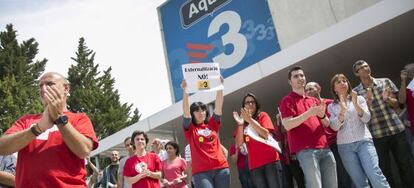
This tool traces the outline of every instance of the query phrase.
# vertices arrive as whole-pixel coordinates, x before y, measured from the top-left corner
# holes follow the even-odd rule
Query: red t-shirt
[[[406,89],[406,102],[408,117],[409,118],[411,131],[414,133],[414,98],[413,93],[410,89]]]
[[[251,170],[262,166],[272,162],[280,160],[279,158],[279,154],[277,152],[274,148],[270,146],[260,142],[253,139],[249,136],[248,135],[244,135],[244,141],[246,144],[247,149],[248,153],[248,159],[249,169]],[[266,112],[260,112],[256,120],[260,125],[269,131],[269,136],[272,136],[274,129],[272,122],[270,118]]]
[[[274,132],[276,140],[280,143],[282,143],[282,144],[281,148],[284,154],[279,156],[281,161],[285,164],[290,164],[290,155],[288,143],[287,138],[287,133],[285,132],[282,133],[282,131],[280,127],[282,125],[274,125],[275,129]]]
[[[337,132],[330,128],[330,126],[326,127],[324,127],[324,131],[327,138],[328,145],[331,145],[336,143]],[[331,99],[323,99],[327,106],[331,103],[334,101]],[[330,115],[327,110],[327,108],[325,114],[326,112],[327,117],[330,117]]]
[[[245,160],[246,162],[246,155],[245,155],[240,152],[240,149],[238,149],[238,153],[236,165],[237,167],[237,169],[245,169],[246,167]],[[235,155],[236,151],[235,144],[233,144],[232,146],[231,144],[230,151],[230,156]]]
[[[301,124],[299,126],[292,129],[287,132],[290,151],[293,155],[297,153],[303,149],[316,149],[327,148],[328,146],[326,137],[322,123],[317,116],[312,116],[306,120]],[[319,105],[319,100],[313,97],[307,96],[302,96],[294,92],[290,92],[288,95],[283,98],[279,107],[281,114],[282,119],[288,117],[296,117],[302,114],[308,110],[312,105]]]
[[[211,117],[207,124],[202,123],[195,126],[192,122],[187,130],[184,129],[185,137],[189,144],[191,149],[192,167],[192,173],[195,174],[206,171],[227,168],[228,166],[227,160],[222,151],[220,141],[218,135],[218,131],[221,125],[220,122],[215,121],[214,117]]]
[[[133,177],[139,174],[143,170],[147,169],[153,172],[161,171],[162,167],[160,159],[157,154],[148,152],[147,151],[146,155],[139,157],[136,155],[130,157],[125,163],[124,167],[123,176],[129,177]],[[160,187],[160,183],[158,179],[154,179],[149,177],[146,177],[142,179],[133,184],[132,183],[132,188],[158,188]]]
[[[77,157],[64,142],[61,134],[55,124],[54,127],[50,128],[30,142],[27,146],[21,149],[18,153],[16,172],[16,187],[86,187],[85,179],[86,175],[85,163],[84,159]],[[65,112],[71,125],[79,132],[93,141],[93,149],[97,148],[98,144],[94,130],[90,120],[84,113],[77,113]],[[42,114],[31,114],[23,116],[19,119],[7,130],[5,134],[12,134],[29,128],[40,121]]]
[[[167,181],[171,182],[175,179],[176,179],[183,174],[182,173],[186,170],[187,166],[186,162],[183,158],[179,157],[177,157],[174,161],[170,163],[168,159],[162,161],[162,169],[164,177]],[[186,188],[187,186],[185,180],[182,180],[182,182],[178,184],[173,184],[175,185],[168,186],[168,188]]]

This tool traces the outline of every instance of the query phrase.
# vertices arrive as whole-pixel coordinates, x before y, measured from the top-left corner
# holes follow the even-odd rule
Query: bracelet
[[[326,115],[325,113],[323,117],[319,117],[318,115],[318,118],[322,120],[323,119],[325,119]]]
[[[40,135],[41,133],[37,131],[35,126],[32,126],[30,129],[31,131],[36,137]]]

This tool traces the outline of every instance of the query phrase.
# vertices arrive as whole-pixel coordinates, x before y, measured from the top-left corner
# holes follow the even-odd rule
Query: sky
[[[39,44],[39,52],[35,59],[40,60],[44,58],[48,59],[45,72],[52,71],[59,72],[66,76],[69,66],[75,63],[70,57],[76,57],[75,53],[77,49],[79,38],[84,36],[87,47],[95,52],[95,63],[100,65],[98,70],[102,71],[112,66],[112,75],[115,79],[115,89],[119,90],[121,101],[132,104],[140,110],[143,119],[171,105],[171,97],[163,47],[157,12],[156,8],[166,1],[163,0],[51,0],[0,0],[0,31],[4,31],[7,24],[12,23],[18,35],[19,42],[34,37]]]

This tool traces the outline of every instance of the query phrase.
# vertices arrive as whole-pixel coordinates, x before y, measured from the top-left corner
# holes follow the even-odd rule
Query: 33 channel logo
[[[159,11],[165,48],[167,56],[167,64],[173,91],[174,100],[179,101],[182,95],[180,85],[182,78],[182,72],[181,65],[189,63],[208,62],[219,63],[221,75],[226,78],[280,51],[280,47],[267,0],[171,0],[159,7]]]

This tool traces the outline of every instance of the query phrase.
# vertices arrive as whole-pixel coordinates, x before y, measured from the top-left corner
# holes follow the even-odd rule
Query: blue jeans
[[[338,188],[355,188],[351,179],[351,178],[345,168],[341,159],[340,155],[338,151],[338,145],[335,143],[330,145],[330,148],[334,156],[336,162],[337,178],[338,184]]]
[[[283,170],[280,161],[275,161],[251,170],[251,176],[253,183],[256,188],[277,188],[282,187],[282,172]]]
[[[230,186],[230,172],[229,168],[226,168],[222,169],[212,170],[208,171],[199,173],[193,175],[194,180],[194,184],[196,188],[229,188]]]
[[[333,154],[330,149],[304,149],[297,153],[297,158],[304,173],[305,179],[305,183],[307,188],[338,188],[337,180],[336,163]]]
[[[338,144],[338,150],[345,168],[348,172],[357,188],[369,188],[368,179],[370,180],[371,184],[374,188],[389,188],[390,186],[387,181],[380,168],[379,167],[378,158],[372,139],[365,139],[347,144]]]

